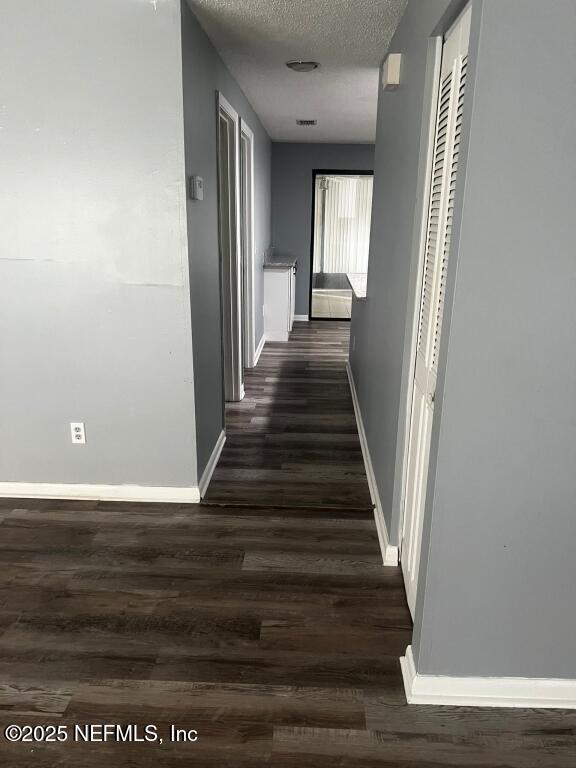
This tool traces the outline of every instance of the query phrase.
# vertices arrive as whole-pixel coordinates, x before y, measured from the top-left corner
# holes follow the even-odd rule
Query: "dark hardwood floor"
[[[240,402],[227,405],[227,442],[205,498],[206,502],[215,503],[289,506],[326,506],[365,510],[372,507],[365,472],[345,366],[348,356],[349,322],[321,322],[296,323],[288,343],[266,343],[257,367],[245,373],[245,398]]]
[[[185,768],[439,768],[443,766],[474,766],[478,768],[573,768],[576,764],[576,711],[502,710],[406,706],[398,659],[411,639],[411,624],[399,568],[382,568],[372,513],[358,489],[338,507],[320,506],[329,495],[327,478],[321,478],[318,496],[297,497],[296,507],[266,506],[249,483],[255,503],[240,505],[167,505],[11,500],[0,502],[0,765],[4,768]],[[273,376],[274,360],[302,361],[299,376],[338,380],[335,411],[344,414],[347,397],[341,377],[345,343],[337,327],[323,323],[295,332],[295,346],[267,350],[262,367]],[[74,726],[88,724],[155,725],[164,743],[75,742]],[[66,726],[68,741],[52,743],[9,743],[2,732],[8,726]],[[302,459],[295,450],[293,463],[335,467],[342,458],[328,452],[352,431],[332,431],[333,442]],[[199,731],[197,743],[172,742],[169,737],[170,725]],[[318,436],[312,397],[301,398]],[[319,407],[329,411],[328,398],[318,395]],[[359,486],[360,468],[351,473]],[[292,478],[292,468],[279,469]]]

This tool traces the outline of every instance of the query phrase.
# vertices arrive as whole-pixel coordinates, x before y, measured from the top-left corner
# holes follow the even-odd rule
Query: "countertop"
[[[263,264],[263,269],[289,269],[295,267],[297,264],[297,258],[281,257],[273,257],[265,260]]]
[[[346,273],[346,276],[354,294],[357,299],[365,299],[367,295],[367,273]]]

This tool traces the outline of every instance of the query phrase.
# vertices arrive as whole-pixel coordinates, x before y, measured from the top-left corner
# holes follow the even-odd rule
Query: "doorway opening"
[[[223,96],[218,93],[218,170],[219,196],[219,232],[221,275],[222,347],[224,387],[224,401],[229,402],[240,401],[244,396],[244,369],[254,366],[255,354],[254,283],[254,139],[252,131]]]
[[[312,224],[310,290],[310,318],[324,320],[349,320],[351,316],[352,290],[346,274],[366,275],[368,263],[373,183],[373,172],[362,171],[314,170],[313,176]]]

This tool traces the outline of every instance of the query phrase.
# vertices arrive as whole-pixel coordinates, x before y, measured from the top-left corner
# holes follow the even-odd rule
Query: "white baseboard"
[[[226,440],[226,435],[224,430],[222,430],[217,440],[210,457],[199,482],[199,492],[201,497],[204,497],[209,485],[210,481],[219,459]]]
[[[294,316],[294,321],[303,322],[308,322],[309,320],[309,316],[308,314],[304,314],[300,315],[296,314]]]
[[[199,488],[195,486],[187,487],[177,487],[126,485],[112,485],[48,483],[0,482],[0,497],[7,498],[35,498],[40,499],[85,500],[139,502],[184,503],[198,503],[200,499]]]
[[[256,349],[254,357],[254,367],[256,366],[258,362],[266,341],[266,335],[263,333],[260,341]]]
[[[358,398],[352,373],[349,362],[347,360],[346,367],[353,403],[365,467],[371,498],[374,505],[374,513],[377,531],[383,558],[384,566],[397,566],[399,559],[398,547],[390,544],[384,516],[377,487],[364,427],[360,410]]]
[[[484,677],[461,677],[422,675],[417,673],[411,646],[408,646],[405,656],[400,659],[406,697],[409,704],[491,707],[556,708],[576,709],[576,679],[567,679]]]

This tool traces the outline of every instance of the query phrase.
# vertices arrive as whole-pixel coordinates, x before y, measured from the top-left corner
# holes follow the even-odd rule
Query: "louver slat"
[[[439,346],[444,310],[447,274],[448,262],[451,242],[456,184],[464,103],[464,97],[466,85],[467,55],[461,59],[459,76],[457,102],[452,153],[450,164],[449,183],[445,225],[441,252],[438,292],[434,322],[431,356],[431,367],[435,372],[437,369]]]
[[[424,271],[418,329],[417,342],[417,353],[423,356],[426,361],[429,357],[430,339],[432,328],[431,318],[433,310],[434,287],[435,281],[435,266],[438,261],[437,256],[440,243],[440,220],[445,183],[446,167],[446,147],[449,128],[450,108],[453,75],[450,71],[441,84],[432,168],[433,175],[429,206],[424,262]]]

